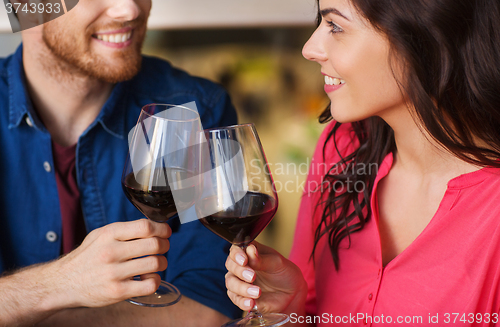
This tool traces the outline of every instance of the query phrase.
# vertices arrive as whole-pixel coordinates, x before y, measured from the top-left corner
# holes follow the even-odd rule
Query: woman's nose
[[[302,50],[302,54],[307,60],[319,62],[328,60],[326,53],[324,49],[324,41],[320,33],[320,27],[318,27],[305,44]]]

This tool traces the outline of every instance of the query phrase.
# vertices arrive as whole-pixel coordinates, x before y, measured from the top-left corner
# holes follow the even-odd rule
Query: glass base
[[[236,320],[227,323],[220,327],[248,327],[252,326],[267,327],[277,327],[282,325],[286,323],[290,320],[289,316],[285,314],[275,313],[266,313],[268,314],[257,315],[252,312],[250,312],[246,317]]]
[[[164,281],[162,281],[159,287],[156,292],[150,295],[132,298],[125,300],[133,304],[148,307],[164,307],[172,305],[180,301],[181,297],[180,291],[173,285]]]

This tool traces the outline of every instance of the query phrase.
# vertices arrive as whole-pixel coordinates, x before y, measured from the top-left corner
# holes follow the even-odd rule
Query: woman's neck
[[[396,149],[393,166],[397,165],[399,169],[415,176],[419,175],[423,179],[429,179],[429,178],[448,181],[453,178],[462,174],[475,171],[481,168],[466,162],[458,158],[432,138],[423,126],[419,126],[407,109],[393,112],[389,115],[382,117],[391,127],[394,131]]]

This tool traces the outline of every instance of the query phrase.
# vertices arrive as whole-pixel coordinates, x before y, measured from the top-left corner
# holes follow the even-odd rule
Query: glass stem
[[[252,318],[258,318],[261,326],[265,326],[265,322],[262,315],[258,309],[256,303],[253,308],[249,311],[246,317],[247,318],[251,319]],[[245,252],[246,255],[246,249],[248,246],[248,244],[246,243],[238,246]]]
[[[255,304],[254,306],[250,312],[248,313],[248,317],[251,318],[258,318],[260,322],[261,325],[265,325],[263,324],[265,323],[262,315]]]

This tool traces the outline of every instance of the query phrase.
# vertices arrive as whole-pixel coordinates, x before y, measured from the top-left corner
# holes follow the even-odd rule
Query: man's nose
[[[115,20],[122,21],[131,21],[139,17],[141,9],[134,0],[114,0],[109,3],[113,3],[111,4],[107,11],[107,15]]]

